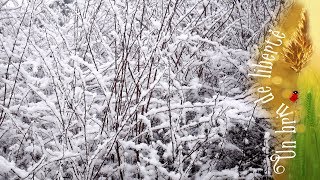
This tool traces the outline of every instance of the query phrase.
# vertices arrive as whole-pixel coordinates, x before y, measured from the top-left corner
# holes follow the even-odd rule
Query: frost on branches
[[[265,117],[259,108],[254,105],[251,90],[252,81],[247,76],[247,63],[255,46],[264,36],[270,25],[274,24],[285,5],[275,0],[254,1],[248,0],[198,0],[130,0],[100,0],[95,1],[53,0],[49,1],[33,0],[26,1],[0,0],[0,179],[76,179],[80,180],[109,179],[216,179],[261,178],[271,176],[267,156],[270,149],[266,142],[268,126]]]

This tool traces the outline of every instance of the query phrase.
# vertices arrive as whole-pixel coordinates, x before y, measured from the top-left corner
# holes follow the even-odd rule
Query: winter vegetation
[[[247,76],[249,69],[248,62],[255,59],[258,48],[257,44],[264,38],[268,30],[278,20],[280,13],[286,5],[283,1],[273,0],[117,0],[52,0],[48,1],[36,0],[0,0],[0,179],[73,179],[77,180],[132,179],[267,179],[271,177],[271,170],[268,155],[270,151],[268,125],[262,109],[254,104],[255,99],[251,88],[254,82]]]

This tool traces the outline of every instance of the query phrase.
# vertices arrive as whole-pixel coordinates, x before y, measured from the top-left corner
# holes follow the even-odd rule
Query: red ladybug
[[[293,92],[290,98],[289,97],[290,101],[295,102],[298,100],[298,93],[299,95],[298,91],[293,91]]]

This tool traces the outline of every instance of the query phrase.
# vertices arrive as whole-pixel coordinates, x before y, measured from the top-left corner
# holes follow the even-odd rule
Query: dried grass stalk
[[[308,33],[308,22],[307,13],[304,9],[301,14],[301,20],[298,25],[296,33],[293,35],[292,39],[289,43],[284,49],[284,53],[285,61],[290,64],[292,69],[296,71],[298,73],[306,66],[310,59],[310,57],[312,53],[312,43]]]

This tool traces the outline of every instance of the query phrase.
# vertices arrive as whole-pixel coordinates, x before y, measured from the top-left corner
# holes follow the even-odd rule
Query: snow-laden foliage
[[[264,35],[269,25],[276,21],[280,12],[284,5],[276,0],[254,1],[222,0],[137,0],[127,1],[123,0],[89,1],[60,0],[42,1],[38,0],[14,1],[0,1],[0,174],[3,179],[129,179],[177,179],[202,178],[207,179],[248,177],[247,178],[269,176],[264,153],[268,151],[264,135],[266,130],[264,118],[253,103],[252,93],[249,89],[250,81],[247,76],[247,62],[250,58],[250,50]]]

